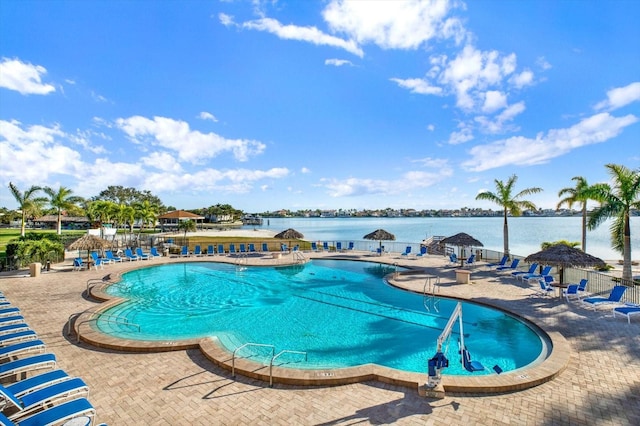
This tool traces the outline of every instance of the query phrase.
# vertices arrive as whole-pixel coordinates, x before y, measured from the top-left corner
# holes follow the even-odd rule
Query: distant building
[[[174,210],[176,211],[169,212],[159,216],[158,221],[160,222],[160,226],[163,232],[173,230],[177,230],[180,222],[188,220],[192,220],[196,222],[196,226],[204,221],[204,217],[182,210]]]

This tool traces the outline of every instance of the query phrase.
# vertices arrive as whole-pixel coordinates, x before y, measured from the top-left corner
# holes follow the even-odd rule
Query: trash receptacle
[[[41,271],[42,265],[40,262],[34,262],[36,263],[32,263],[29,265],[30,269],[30,276],[33,277],[37,277],[39,276]]]

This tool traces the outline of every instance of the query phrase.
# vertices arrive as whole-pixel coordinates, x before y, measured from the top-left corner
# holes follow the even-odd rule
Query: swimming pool
[[[307,353],[306,362],[294,354],[279,361],[298,369],[338,368],[372,363],[410,372],[426,372],[426,361],[435,354],[436,342],[457,302],[446,299],[426,301],[422,295],[400,290],[387,285],[382,278],[396,268],[370,262],[335,260],[314,260],[306,264],[281,267],[239,267],[229,264],[198,262],[169,264],[134,270],[123,275],[120,282],[109,287],[106,293],[128,299],[105,312],[96,325],[102,333],[126,339],[164,341],[214,336],[231,352],[248,342],[272,345],[279,350],[303,351]],[[538,360],[544,350],[543,340],[530,326],[504,312],[470,303],[463,303],[465,343],[474,358],[490,368],[477,374],[491,374],[490,367],[497,365],[505,371],[521,368]],[[468,375],[459,363],[457,327],[449,340],[447,355],[451,361],[444,374]],[[130,322],[140,325],[140,330],[108,321],[115,316],[128,318]],[[248,348],[256,358],[269,356],[256,347]]]

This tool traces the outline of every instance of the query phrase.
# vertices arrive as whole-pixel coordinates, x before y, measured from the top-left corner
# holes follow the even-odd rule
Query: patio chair
[[[79,258],[74,258],[73,265],[73,270],[75,271],[79,271],[84,269],[84,264],[82,258],[81,258],[77,257]]]
[[[186,246],[182,246],[181,253],[180,252],[180,257],[189,257],[190,255],[189,251],[188,246],[184,245]]]
[[[150,248],[150,254],[149,254],[151,259],[155,259],[156,258],[161,257],[161,255],[157,250],[157,246],[156,248],[155,246]]]
[[[8,390],[14,394],[18,399],[24,394],[32,392],[37,389],[51,385],[71,378],[63,369],[56,369],[40,374],[12,383],[2,385]]]
[[[106,260],[107,258],[111,264],[112,263],[122,262],[123,260],[121,257],[117,256],[115,256],[111,250],[106,250],[105,253]]]
[[[330,249],[328,244],[329,243],[325,241],[324,243],[323,241],[323,250],[326,251],[330,251]]]
[[[401,256],[406,256],[408,258],[411,252],[412,247],[410,246],[406,246],[405,250],[402,254],[401,252]]]
[[[214,256],[215,252],[214,250],[214,246],[212,245],[208,245],[206,255],[209,256]]]
[[[15,307],[8,307],[0,309],[0,317],[12,316],[16,314],[19,314],[20,312],[19,308]]]
[[[458,262],[458,258],[456,254],[455,253],[451,253],[449,257],[449,264],[452,265],[457,265]]]
[[[140,247],[137,247],[136,250],[136,257],[137,255],[139,259],[144,260],[149,260],[150,258],[150,256],[144,253]]]
[[[621,315],[627,318],[629,325],[630,323],[631,317],[636,315],[640,316],[640,305],[637,304],[628,303],[622,306],[618,306],[613,308],[613,316],[615,319],[616,315]]]
[[[20,323],[12,324],[8,325],[4,325],[0,326],[0,339],[2,339],[2,336],[16,332],[21,331],[25,331],[30,329],[29,326],[25,323],[24,322]]]
[[[38,339],[38,337],[35,331],[30,329],[23,330],[17,331],[0,336],[0,346],[6,346],[15,344],[19,342],[29,341]]]
[[[131,249],[130,248],[126,248],[124,254],[125,258],[130,261],[136,261],[140,259],[135,255],[133,253]]]
[[[317,252],[319,251],[318,247],[316,242],[311,242],[311,247],[312,251]]]
[[[588,279],[582,279],[579,284],[568,284],[566,289],[563,289],[563,294],[568,303],[571,298],[575,298],[580,299],[585,293]]]
[[[607,298],[601,297],[593,297],[582,299],[582,302],[594,307],[592,309],[596,310],[598,306],[616,303],[620,302],[627,288],[626,286],[614,286]]]
[[[427,255],[427,247],[425,246],[421,246],[420,251],[420,252],[416,254],[416,257],[423,257]]]
[[[245,253],[247,252],[246,247],[247,246],[243,243],[240,243],[239,246],[239,252],[241,253]]]
[[[22,397],[18,398],[10,391],[4,387],[0,385],[0,393],[4,398],[7,404],[15,406],[18,410],[17,412],[8,416],[9,420],[21,422],[20,419],[28,417],[40,408],[50,404],[54,401],[72,397],[73,396],[88,395],[89,389],[85,382],[79,378],[74,378],[64,381],[58,382],[23,395]]]
[[[223,244],[219,244],[217,247],[217,253],[220,255],[224,255],[225,253],[224,245]]]
[[[40,354],[0,364],[0,379],[24,372],[32,372],[41,369],[53,369],[56,365],[56,358],[54,354],[50,353],[43,353],[45,354]]]
[[[65,424],[73,418],[83,416],[91,418],[95,416],[95,409],[86,398],[77,398],[51,407],[28,416],[19,420],[19,426],[36,426],[58,424]],[[13,424],[9,421],[5,424]],[[6,419],[6,415],[2,416]],[[0,420],[5,420],[1,418]]]
[[[551,285],[547,280],[543,279],[538,279],[540,288],[539,293],[539,294],[543,296],[548,296],[551,292],[555,291]]]
[[[465,262],[465,267],[475,266],[475,254],[471,254],[467,259]]]
[[[97,256],[99,255],[95,252],[91,252],[91,256],[93,260],[93,264],[92,266],[97,270],[99,266],[101,270],[102,269],[104,268],[104,263],[102,259]]]
[[[256,253],[255,244],[253,243],[249,243],[248,246],[248,252],[251,253]]]
[[[234,243],[230,243],[232,244],[229,244],[229,250],[228,252],[231,256],[231,254],[235,254],[236,252],[235,244]]]
[[[354,242],[350,241],[348,244],[347,250],[354,250]]]
[[[264,252],[269,252],[268,244],[266,243],[262,243],[261,247],[261,251]]]
[[[199,257],[203,256],[202,250],[200,245],[195,245],[193,253],[194,256]]]
[[[551,273],[552,266],[548,265],[546,265],[543,269],[540,274],[534,274],[536,273],[531,274],[527,274],[523,276],[522,275],[522,280],[530,280],[542,278],[547,276]]]
[[[0,349],[0,360],[9,359],[13,357],[20,356],[30,352],[44,352],[45,348],[44,342],[36,339],[36,340],[21,341],[21,342],[2,347]]]
[[[336,251],[342,252],[343,251],[342,242],[336,242]]]
[[[508,255],[504,255],[500,261],[501,262],[493,263],[489,263],[485,265],[488,268],[498,267],[505,266],[507,261],[508,261]]]
[[[530,275],[535,274],[535,272],[538,267],[538,263],[532,263],[527,271],[514,271],[510,274],[515,278],[519,278],[518,279],[525,275]]]
[[[499,271],[503,271],[516,270],[518,266],[520,259],[518,258],[515,259],[514,258],[509,266],[504,266],[498,267],[494,270]]]
[[[12,325],[13,324],[24,323],[24,317],[20,315],[15,315],[15,316],[0,318],[0,326]]]

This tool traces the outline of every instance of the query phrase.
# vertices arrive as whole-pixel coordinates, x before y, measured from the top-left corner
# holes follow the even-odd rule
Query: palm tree
[[[587,216],[588,218],[587,202],[597,196],[598,191],[604,189],[599,187],[601,184],[590,186],[585,178],[580,176],[571,178],[576,182],[576,186],[572,188],[569,187],[561,189],[558,194],[559,197],[565,197],[560,200],[557,205],[558,210],[564,203],[571,209],[574,203],[581,203],[582,217],[582,251],[586,252]]]
[[[47,195],[49,197],[48,202],[57,212],[57,233],[59,236],[62,232],[62,211],[76,207],[77,203],[81,203],[85,200],[81,197],[72,195],[73,191],[67,187],[60,186],[58,190],[48,187],[43,188],[43,190]]]
[[[481,192],[476,196],[476,200],[483,200],[490,201],[503,207],[504,213],[503,212],[504,220],[503,230],[504,246],[504,254],[509,255],[508,223],[507,218],[509,213],[513,216],[521,216],[523,209],[536,210],[535,204],[527,200],[519,199],[524,196],[541,192],[542,188],[534,187],[525,189],[512,196],[514,186],[517,180],[517,175],[512,175],[505,183],[496,179],[494,180],[497,192],[495,193],[489,191]]]
[[[28,214],[39,211],[42,206],[46,201],[46,199],[42,197],[36,197],[36,194],[43,189],[38,186],[32,186],[23,193],[11,182],[9,184],[9,188],[18,205],[18,207],[21,211],[21,236],[25,237],[26,218]]]
[[[606,168],[613,179],[613,187],[603,184],[594,192],[595,199],[600,202],[600,206],[594,209],[589,216],[588,229],[594,229],[609,218],[615,219],[611,226],[612,247],[623,254],[623,280],[632,280],[631,259],[631,244],[630,213],[632,209],[640,209],[640,170],[631,170],[624,166],[613,164],[606,164]]]
[[[158,206],[153,204],[149,200],[145,200],[134,204],[134,208],[137,220],[138,219],[141,221],[140,232],[141,233],[146,225],[155,225],[157,220],[158,212]]]
[[[187,232],[192,232],[196,230],[196,223],[194,220],[188,219],[190,220],[181,220],[178,224],[178,229],[180,230],[184,230],[185,238],[184,236],[186,242],[186,238]]]

